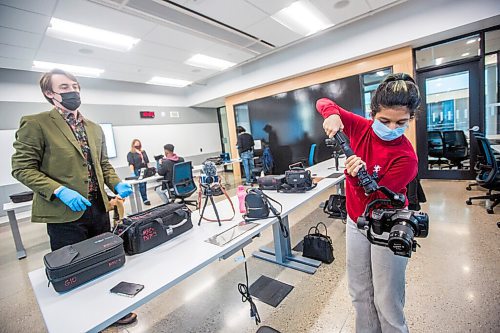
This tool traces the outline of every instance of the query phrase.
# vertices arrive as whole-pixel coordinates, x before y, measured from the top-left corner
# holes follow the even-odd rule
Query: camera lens
[[[411,253],[414,235],[413,228],[404,222],[399,224],[394,225],[391,229],[388,240],[388,246],[393,252],[398,253]]]

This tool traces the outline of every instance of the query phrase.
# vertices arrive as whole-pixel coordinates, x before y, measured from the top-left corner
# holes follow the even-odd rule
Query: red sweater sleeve
[[[353,113],[342,108],[334,102],[327,98],[320,98],[316,103],[316,107],[317,111],[321,114],[324,119],[334,114],[339,115],[344,125],[344,133],[351,139],[352,135],[358,132],[359,127],[366,125],[370,120]]]

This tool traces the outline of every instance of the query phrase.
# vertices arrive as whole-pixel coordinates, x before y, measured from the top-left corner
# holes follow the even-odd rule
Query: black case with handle
[[[45,255],[44,260],[46,274],[49,281],[57,292],[65,292],[75,288],[100,276],[123,266],[125,262],[125,254],[122,239],[112,233],[108,232],[71,245],[66,246]]]
[[[123,219],[123,223],[118,225],[115,232],[123,238],[125,251],[129,255],[138,254],[149,250],[189,230],[193,227],[191,219],[191,212],[185,204],[177,203],[167,203],[162,205],[131,215]]]

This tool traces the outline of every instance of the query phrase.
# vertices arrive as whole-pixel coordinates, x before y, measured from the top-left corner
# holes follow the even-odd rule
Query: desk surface
[[[492,149],[500,153],[500,145],[491,145]],[[5,211],[5,208],[4,209]]]
[[[4,203],[3,208],[4,211],[8,211],[13,210],[24,207],[27,207],[32,205],[32,200],[28,201],[19,203],[7,202],[9,203]]]
[[[221,247],[205,242],[205,240],[239,223],[242,219],[239,212],[231,222],[225,222],[221,228],[215,223],[202,222],[201,226],[197,226],[199,211],[192,213],[193,229],[147,252],[132,256],[127,256],[125,265],[121,268],[98,278],[65,294],[58,294],[51,286],[47,287],[47,279],[43,268],[30,272],[29,277],[44,319],[49,332],[67,332],[98,331],[108,326],[126,314],[157,296],[207,265],[240,246],[278,220],[274,217],[254,222],[259,225]],[[286,216],[313,197],[339,183],[345,179],[343,175],[337,178],[326,178],[320,181],[316,188],[308,192],[300,194],[288,194],[266,191],[268,195],[283,205],[282,216]],[[112,294],[108,291],[122,280],[142,284],[146,287],[133,298]],[[216,204],[221,217],[226,216],[231,210],[229,203],[225,200]],[[316,167],[315,173],[323,173],[320,169],[331,165],[332,161]],[[214,216],[213,208],[208,206],[204,216]],[[235,196],[230,199],[238,207],[238,200]]]

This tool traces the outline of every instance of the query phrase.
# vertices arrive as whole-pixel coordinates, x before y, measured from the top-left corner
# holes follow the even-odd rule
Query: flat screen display
[[[115,143],[113,131],[112,124],[106,123],[102,124],[99,124],[101,127],[104,133],[106,141],[107,152],[108,158],[113,158],[117,156]]]

